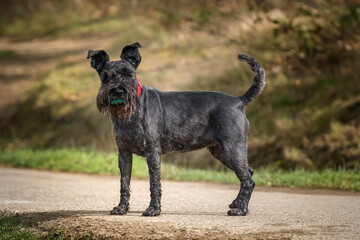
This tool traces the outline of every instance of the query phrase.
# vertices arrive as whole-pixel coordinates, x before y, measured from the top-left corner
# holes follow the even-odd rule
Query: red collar
[[[137,90],[138,94],[137,92],[137,97],[138,99],[140,95],[142,90],[142,84],[139,78],[137,76],[138,84]]]

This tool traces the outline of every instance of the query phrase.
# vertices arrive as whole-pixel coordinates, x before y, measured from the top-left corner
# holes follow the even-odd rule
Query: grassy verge
[[[21,220],[6,212],[0,212],[0,239],[37,239],[33,232],[26,230],[26,226],[21,222]]]
[[[73,239],[72,237],[67,235],[65,231],[54,231],[48,232],[46,236],[37,236],[33,231],[29,230],[22,220],[18,217],[17,217],[10,213],[5,211],[0,211],[0,239],[24,240],[24,239],[28,240],[51,239],[61,240],[68,239]],[[91,235],[89,237],[83,239],[91,239]]]
[[[114,175],[119,173],[117,166],[117,155],[114,153],[103,153],[95,151],[76,149],[42,150],[19,149],[11,151],[2,151],[0,154],[0,165],[6,166],[43,169],[49,170],[96,174],[105,174]],[[360,171],[355,171],[337,170],[307,171],[303,170],[289,171],[265,169],[257,169],[253,177],[258,185],[267,186],[290,187],[319,188],[339,189],[355,191],[360,191]],[[225,183],[238,183],[238,180],[233,172],[229,171],[216,171],[200,169],[188,169],[168,164],[162,164],[162,178],[170,180],[185,181],[224,182]],[[146,162],[140,157],[134,155],[133,169],[132,176],[136,178],[143,179],[148,178],[148,172]]]

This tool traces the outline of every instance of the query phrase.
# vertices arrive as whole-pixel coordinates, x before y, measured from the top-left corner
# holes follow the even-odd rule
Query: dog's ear
[[[121,59],[128,61],[136,70],[141,61],[141,56],[139,50],[141,47],[140,43],[137,42],[130,45],[125,46],[122,51],[121,55]]]
[[[91,67],[92,67],[100,73],[101,68],[105,65],[105,63],[109,61],[109,55],[103,50],[89,50],[88,53],[87,59],[91,58]]]

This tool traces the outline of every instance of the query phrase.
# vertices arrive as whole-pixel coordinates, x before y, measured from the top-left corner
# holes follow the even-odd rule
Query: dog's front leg
[[[121,175],[121,185],[120,194],[121,192],[120,202],[110,213],[110,214],[115,215],[123,215],[127,213],[129,209],[130,187],[130,182],[132,167],[132,154],[130,153],[123,152],[119,150],[118,161],[120,171]]]
[[[149,170],[150,182],[150,187],[151,197],[150,206],[144,211],[142,215],[145,216],[156,216],[160,215],[161,209],[161,194],[162,196],[161,188],[161,184],[160,180],[161,176],[161,155],[159,151],[155,151],[150,154],[148,154],[147,158],[147,162]]]

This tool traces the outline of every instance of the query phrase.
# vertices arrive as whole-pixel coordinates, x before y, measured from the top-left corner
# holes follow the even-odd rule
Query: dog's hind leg
[[[252,178],[252,174],[253,170],[248,167],[247,156],[247,150],[246,143],[242,144],[235,144],[223,144],[223,148],[226,159],[231,167],[232,170],[234,171],[241,183],[241,187],[238,195],[236,198],[229,206],[232,209],[228,211],[228,215],[241,216],[245,216],[248,212],[248,204],[253,190],[255,186],[255,183]]]
[[[144,211],[142,215],[145,216],[156,216],[160,215],[161,209],[161,194],[162,196],[160,177],[161,179],[161,159],[159,151],[150,151],[152,152],[148,154],[147,159],[147,163],[149,170],[150,181],[150,185],[151,199],[149,207]]]
[[[249,172],[251,176],[252,177],[254,173],[254,170],[249,166],[248,165]]]
[[[132,157],[131,153],[129,153],[119,150],[118,161],[118,166],[120,170],[121,176],[121,185],[120,194],[121,192],[120,202],[118,206],[114,207],[110,214],[115,215],[123,215],[127,213],[129,209],[130,187],[130,182],[132,167]]]
[[[234,170],[233,169],[230,164],[227,160],[225,154],[220,145],[216,145],[208,147],[208,149],[210,153],[213,157],[217,159],[227,167],[232,170]],[[248,166],[248,169],[251,176],[253,175],[254,171],[251,167]],[[234,207],[229,207],[232,208]]]

